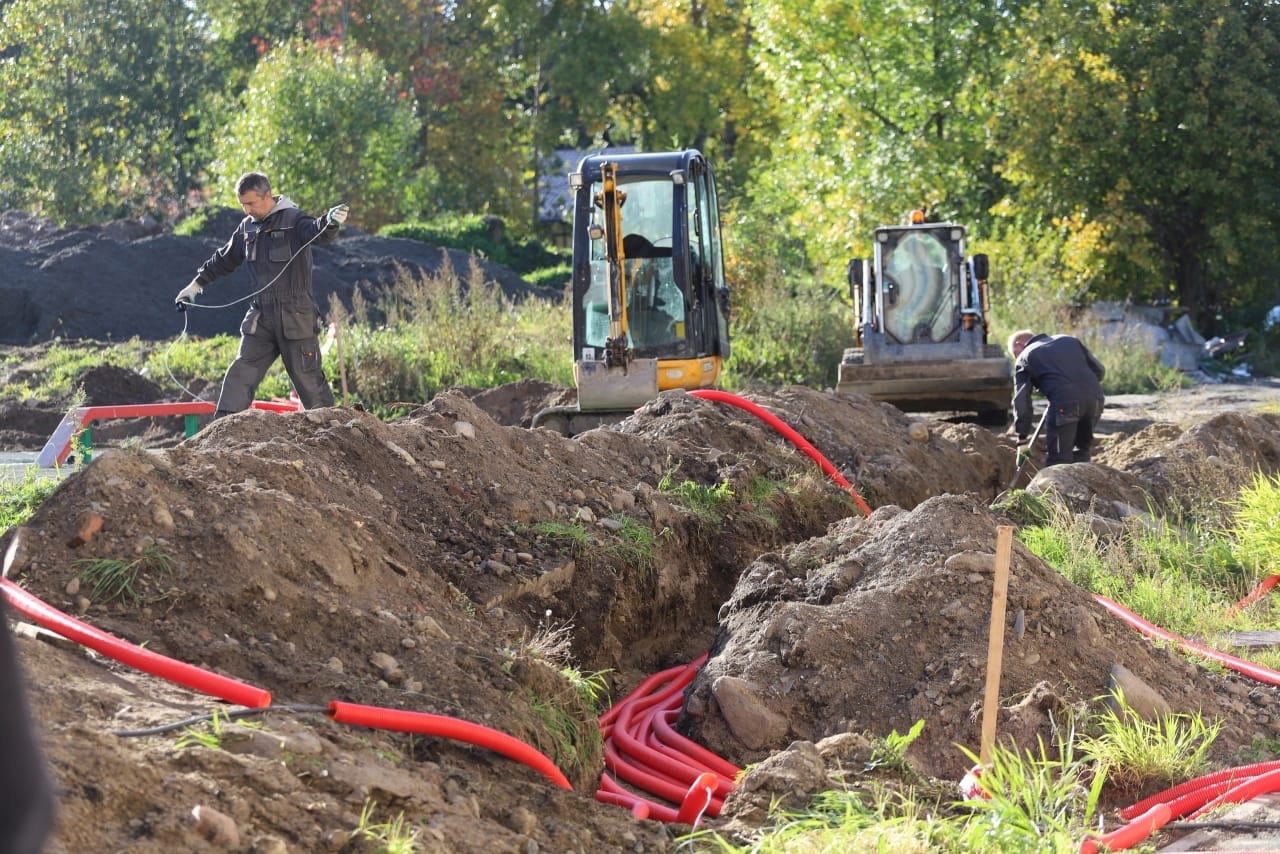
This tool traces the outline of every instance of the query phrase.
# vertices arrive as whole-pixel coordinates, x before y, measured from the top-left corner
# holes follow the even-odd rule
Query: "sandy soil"
[[[570,438],[518,425],[533,405],[564,390],[522,384],[484,393],[447,392],[395,424],[344,407],[283,415],[252,411],[212,423],[193,437],[151,434],[153,451],[107,449],[66,480],[26,527],[4,533],[12,581],[50,605],[118,638],[270,692],[268,709],[248,709],[161,680],[49,636],[19,641],[34,714],[59,792],[59,815],[50,851],[375,851],[355,830],[367,808],[376,824],[402,816],[423,851],[670,851],[681,829],[594,799],[604,771],[596,713],[559,672],[566,664],[599,677],[617,702],[653,673],[709,655],[681,703],[676,729],[747,772],[710,825],[746,834],[775,800],[790,805],[833,785],[858,785],[868,741],[926,721],[910,757],[919,775],[950,792],[970,763],[955,745],[977,748],[996,530],[1015,522],[994,508],[1014,474],[1012,440],[975,425],[908,416],[867,399],[794,387],[748,396],[802,433],[874,511],[869,516],[807,457],[747,411],[668,392],[617,427]],[[1257,736],[1280,736],[1275,690],[1206,669],[1147,642],[1019,545],[1014,546],[999,725],[1002,735],[1033,746],[1063,709],[1091,708],[1123,666],[1176,711],[1199,711],[1224,722],[1215,759],[1227,764]],[[1173,397],[1113,400],[1096,463],[1044,470],[1029,485],[1115,526],[1132,507],[1172,508],[1209,466],[1224,496],[1258,471],[1280,472],[1280,392],[1272,382],[1196,388]],[[333,701],[454,717],[514,736],[549,757],[573,788],[560,788],[532,766],[454,739],[342,724],[332,713]],[[85,573],[107,560],[140,568],[129,598],[109,599]],[[209,814],[226,817],[221,837],[207,829]],[[99,377],[103,396],[128,377]],[[12,440],[21,415],[0,420]],[[217,709],[219,724],[190,721]],[[718,488],[720,504],[693,502]],[[1114,807],[1134,793],[1110,793]]]

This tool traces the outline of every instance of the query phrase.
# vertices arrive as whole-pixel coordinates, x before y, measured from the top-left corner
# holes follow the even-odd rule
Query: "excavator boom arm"
[[[597,195],[595,202],[602,212],[605,246],[609,285],[609,336],[606,342],[606,364],[610,367],[626,367],[631,359],[631,351],[628,346],[627,289],[622,223],[622,207],[626,199],[626,192],[617,186],[617,163],[610,162],[603,164],[601,190]]]

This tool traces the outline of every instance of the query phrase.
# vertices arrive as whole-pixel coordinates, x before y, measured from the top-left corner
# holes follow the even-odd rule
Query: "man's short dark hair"
[[[271,186],[268,178],[265,174],[258,172],[244,173],[236,182],[236,195],[240,196],[247,192],[252,191],[262,195],[271,195]]]

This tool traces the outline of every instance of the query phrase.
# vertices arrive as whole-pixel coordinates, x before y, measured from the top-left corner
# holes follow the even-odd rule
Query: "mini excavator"
[[[725,279],[718,204],[713,169],[697,149],[668,152],[588,155],[568,177],[574,201],[572,284],[574,376],[577,393],[577,405],[550,407],[534,414],[531,426],[555,430],[569,436],[621,420],[665,390],[713,387],[729,354],[729,291]]]

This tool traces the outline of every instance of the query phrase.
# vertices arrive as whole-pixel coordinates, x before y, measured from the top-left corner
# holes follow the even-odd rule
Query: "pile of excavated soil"
[[[926,723],[909,756],[921,773],[953,785],[970,763],[955,745],[977,749],[997,526],[1013,523],[990,508],[1014,474],[1012,440],[972,425],[912,418],[867,398],[793,388],[749,395],[804,435],[875,510],[869,517],[808,458],[748,412],[678,392],[665,393],[618,426],[573,437],[501,424],[466,393],[447,392],[394,424],[342,407],[286,415],[252,411],[222,419],[169,448],[107,450],[67,478],[27,525],[5,533],[12,580],[46,602],[124,640],[269,690],[273,709],[228,721],[235,708],[61,643],[21,642],[31,702],[60,796],[53,851],[367,851],[352,834],[366,808],[376,824],[402,816],[425,851],[669,851],[677,830],[592,799],[602,768],[592,711],[557,671],[564,664],[601,677],[616,701],[654,672],[711,654],[687,695],[679,728],[748,772],[712,826],[751,827],[774,799],[793,806],[815,791],[858,778],[869,739]],[[1228,758],[1258,735],[1280,735],[1274,690],[1213,672],[1142,639],[1021,546],[1014,544],[998,733],[1033,748],[1061,711],[1093,705],[1119,667],[1143,681],[1175,712],[1198,711],[1224,722],[1216,755]],[[1046,469],[1031,482],[1111,524],[1176,503],[1182,473],[1209,466],[1243,485],[1255,470],[1280,470],[1276,415],[1237,411],[1201,428],[1153,425],[1109,436],[1097,463]],[[454,740],[341,725],[316,710],[335,700],[463,718],[521,739],[550,757],[574,787],[566,791],[526,764]],[[85,573],[108,562],[140,569],[128,599],[108,601]],[[216,746],[201,746],[182,729],[146,735],[117,735],[180,723],[214,709],[223,712]],[[209,844],[190,817],[194,808],[225,817],[235,841]],[[517,390],[490,394],[510,416],[522,410]]]

